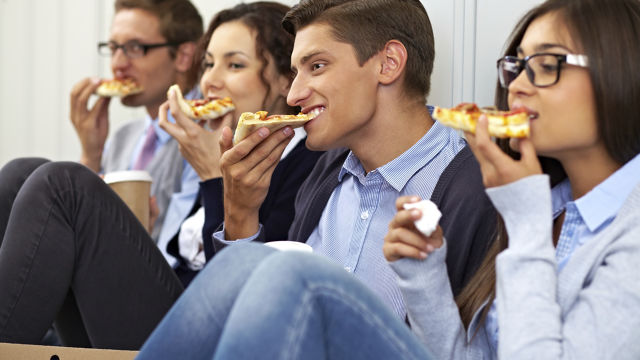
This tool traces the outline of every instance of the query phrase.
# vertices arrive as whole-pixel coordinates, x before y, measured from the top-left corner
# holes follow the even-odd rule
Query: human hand
[[[233,115],[230,113],[220,118],[208,121],[208,124],[212,131],[202,129],[206,122],[202,121],[198,124],[188,117],[180,110],[175,93],[170,91],[169,96],[169,100],[162,105],[159,110],[159,125],[173,137],[178,141],[179,148],[183,156],[191,165],[199,176],[202,181],[221,177],[220,164],[220,158],[221,154],[218,142],[223,127],[228,126],[230,127],[233,123]],[[167,110],[170,110],[175,120],[175,124],[168,121],[167,116]]]
[[[415,220],[420,219],[422,215],[421,211],[417,209],[405,210],[403,204],[419,202],[420,198],[416,196],[403,196],[396,199],[396,205],[397,213],[391,221],[389,225],[389,229],[384,239],[383,252],[386,259],[390,262],[406,257],[418,259],[425,259],[432,252],[443,245],[443,232],[441,227],[437,226],[435,231],[427,237],[415,227]]]
[[[259,225],[258,212],[268,192],[272,174],[279,161],[286,146],[291,139],[294,133],[290,127],[286,127],[270,134],[269,129],[262,127],[234,146],[232,141],[233,133],[229,127],[224,127],[220,139],[220,147],[222,154],[220,162],[223,175],[224,203],[226,239],[232,239],[245,238],[253,235],[258,231]]]
[[[159,208],[157,204],[156,196],[151,196],[149,199],[149,215],[148,234],[152,234],[155,223],[159,215]]]
[[[82,153],[80,162],[96,172],[100,171],[100,164],[105,142],[108,134],[108,106],[110,102],[110,97],[100,97],[96,102],[91,109],[88,109],[88,102],[90,97],[95,91],[100,84],[100,80],[96,78],[85,78],[73,86],[70,96],[70,118],[73,126],[77,133],[81,143]]]
[[[466,132],[466,137],[469,145],[480,165],[484,186],[488,188],[507,184],[528,176],[542,173],[541,165],[538,159],[532,142],[529,138],[515,139],[511,139],[510,146],[521,154],[521,160],[515,160],[503,152],[491,139],[488,132],[488,121],[485,115],[482,115],[478,121],[475,135],[471,133]]]

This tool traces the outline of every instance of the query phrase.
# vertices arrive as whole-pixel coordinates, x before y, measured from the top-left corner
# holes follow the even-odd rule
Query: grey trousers
[[[5,234],[0,239],[0,342],[38,343],[54,321],[64,345],[87,346],[116,349],[138,349],[182,292],[183,286],[146,231],[133,214],[112,190],[93,172],[80,164],[68,162],[52,162],[34,158],[13,160],[0,170],[0,234]]]

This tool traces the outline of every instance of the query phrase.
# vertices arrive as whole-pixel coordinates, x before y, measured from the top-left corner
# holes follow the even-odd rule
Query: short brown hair
[[[116,13],[121,10],[126,9],[140,9],[148,12],[156,16],[159,21],[161,34],[168,42],[176,45],[169,48],[170,54],[173,58],[176,54],[176,50],[178,45],[188,42],[197,42],[203,33],[203,21],[198,11],[192,3],[188,0],[116,0],[114,7]],[[189,87],[196,83],[197,77],[197,68],[194,68],[188,75],[188,81]]]
[[[333,34],[336,40],[349,44],[354,47],[360,66],[381,50],[389,40],[398,40],[407,48],[408,56],[404,80],[405,88],[409,93],[426,97],[430,90],[430,79],[433,68],[435,53],[433,32],[427,12],[418,0],[303,0],[288,12],[283,21],[283,27],[292,34],[313,23],[321,23],[329,25],[333,30]]]
[[[205,34],[200,38],[196,59],[200,64],[203,60],[212,34],[222,24],[233,21],[240,21],[255,33],[256,53],[262,63],[262,68],[260,74],[261,79],[267,90],[262,106],[267,107],[266,101],[270,95],[271,87],[267,81],[265,75],[268,62],[267,55],[271,56],[279,75],[284,75],[292,81],[293,77],[290,60],[293,47],[293,37],[282,28],[281,23],[282,19],[290,7],[276,2],[268,1],[258,1],[251,3],[242,3],[230,8],[218,12],[212,19]],[[289,111],[294,112],[293,106]]]

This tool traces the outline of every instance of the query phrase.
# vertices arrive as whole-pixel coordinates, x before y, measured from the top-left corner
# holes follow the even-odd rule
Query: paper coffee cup
[[[311,246],[305,243],[293,241],[286,241],[276,241],[266,242],[265,245],[282,251],[293,251],[312,252],[313,250]]]
[[[150,211],[149,207],[150,191],[152,179],[149,173],[145,171],[132,170],[130,171],[118,171],[105,174],[104,180],[119,196],[131,210],[143,226],[148,230],[149,224],[149,215]]]

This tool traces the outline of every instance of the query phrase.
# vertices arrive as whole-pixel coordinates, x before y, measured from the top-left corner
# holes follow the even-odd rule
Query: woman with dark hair
[[[197,258],[213,257],[212,233],[223,220],[217,137],[223,125],[231,125],[241,112],[265,110],[275,113],[293,113],[285,102],[292,75],[289,64],[293,38],[281,28],[280,21],[289,8],[278,3],[258,2],[235,6],[216,15],[200,43],[202,63],[201,90],[206,97],[231,97],[237,107],[233,113],[210,122],[211,131],[204,130],[171,106],[176,123],[168,122],[166,114],[170,105],[166,102],[160,109],[160,125],[179,140],[181,149],[201,178],[200,188],[205,220],[188,219],[188,223],[170,244],[169,249],[181,261],[175,270],[169,265],[146,230],[113,191],[93,172],[76,163],[51,162],[40,166],[32,174],[16,173],[13,162],[0,171],[3,205],[12,210],[0,234],[4,234],[0,248],[0,342],[38,343],[53,322],[65,345],[137,350],[199,269]],[[266,241],[285,239],[293,217],[295,194],[321,154],[308,151],[299,137],[290,145],[295,132],[287,128],[271,135],[281,143],[274,152],[273,179],[264,205],[260,210],[261,222],[270,224]],[[197,238],[183,243],[195,247],[195,256],[186,256],[178,237]],[[19,188],[17,195],[6,193],[13,188]],[[9,187],[13,181],[23,185]],[[201,206],[194,204],[194,212]]]
[[[410,328],[393,317],[373,294],[345,271],[311,254],[279,253],[256,246],[234,247],[221,253],[204,271],[226,274],[224,281],[204,282],[202,277],[179,300],[143,347],[140,357],[159,356],[166,347],[163,340],[185,329],[184,313],[197,308],[203,319],[196,325],[204,345],[192,353],[183,347],[183,354],[220,359],[278,358],[421,359],[636,359],[640,357],[640,275],[636,268],[640,255],[640,120],[640,72],[635,70],[640,51],[640,2],[636,0],[548,0],[526,14],[514,31],[504,57],[498,61],[501,89],[496,103],[503,109],[525,109],[531,116],[531,138],[510,142],[518,155],[514,160],[488,137],[486,118],[481,118],[476,134],[466,134],[482,169],[486,188],[504,223],[492,253],[458,298],[454,300],[444,263],[448,245],[439,228],[428,238],[416,230],[413,222],[422,216],[419,211],[402,209],[404,204],[420,200],[412,196],[397,199],[398,211],[390,225],[383,250],[396,273],[406,303]]]

